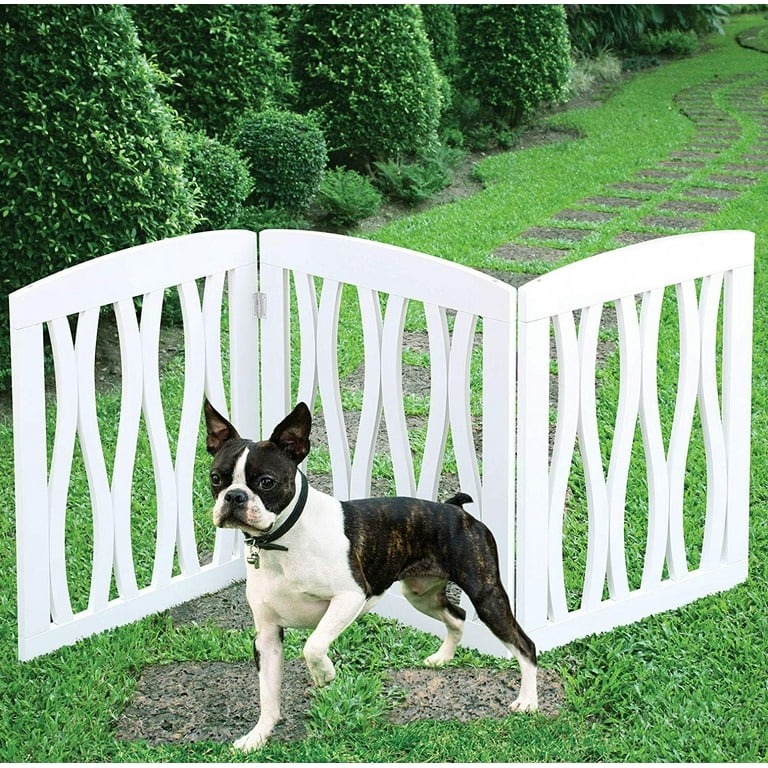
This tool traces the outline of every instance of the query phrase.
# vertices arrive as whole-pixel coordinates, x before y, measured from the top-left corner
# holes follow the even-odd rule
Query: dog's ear
[[[209,454],[216,455],[223,445],[228,441],[232,439],[241,439],[236,430],[223,416],[217,412],[206,398],[204,402],[204,409],[207,431],[206,448]]]
[[[270,441],[279,447],[297,464],[301,463],[308,454],[310,449],[309,435],[311,430],[312,420],[310,411],[305,403],[299,402],[295,408],[273,431]]]

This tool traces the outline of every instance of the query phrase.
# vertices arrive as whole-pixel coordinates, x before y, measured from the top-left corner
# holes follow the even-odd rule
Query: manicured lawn
[[[565,683],[566,705],[558,717],[513,716],[504,721],[480,721],[464,724],[425,721],[398,727],[380,722],[388,701],[380,695],[382,669],[415,665],[435,643],[431,637],[372,616],[350,629],[335,645],[340,679],[315,697],[307,741],[268,747],[251,761],[635,761],[761,761],[768,758],[768,665],[768,528],[765,511],[768,487],[764,458],[768,453],[768,360],[768,326],[762,308],[768,296],[764,265],[768,250],[768,180],[762,175],[761,182],[705,220],[707,229],[751,229],[757,233],[754,364],[751,551],[749,580],[733,590],[601,635],[580,640],[541,655],[541,665],[560,671]],[[725,38],[714,37],[707,53],[635,76],[600,107],[557,114],[549,123],[578,129],[585,137],[489,158],[477,169],[488,189],[471,198],[393,223],[375,234],[376,239],[434,254],[472,266],[532,272],[552,267],[541,263],[512,265],[492,258],[492,250],[531,226],[547,224],[552,214],[631,176],[683,146],[695,131],[672,100],[683,89],[719,78],[768,71],[768,55],[734,45],[733,34],[763,22],[760,16],[733,20]],[[12,432],[9,417],[2,417],[0,487],[7,511],[0,521],[0,649],[0,761],[37,761],[243,761],[225,745],[204,743],[193,746],[161,747],[116,742],[113,734],[118,716],[133,693],[141,667],[151,663],[193,660],[247,660],[251,653],[251,633],[173,625],[168,615],[153,616],[24,664],[17,663],[13,505]],[[608,247],[617,231],[636,225],[649,211],[640,207],[574,246],[569,259],[583,258]],[[754,143],[758,130],[753,120],[729,107],[743,127],[738,151]],[[83,519],[73,521],[82,540],[88,535],[85,481],[75,479],[72,493],[81,494]],[[458,663],[486,665],[510,664],[466,651]],[[299,656],[301,633],[287,633],[289,656]],[[205,535],[207,497],[199,490],[201,536]],[[73,590],[87,594],[87,576],[73,576]],[[109,396],[99,405],[105,416],[115,411]],[[354,367],[354,350],[344,366]],[[674,184],[667,199],[677,199]]]

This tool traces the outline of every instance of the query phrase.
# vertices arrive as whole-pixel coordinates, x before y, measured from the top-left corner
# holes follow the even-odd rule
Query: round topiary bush
[[[457,12],[460,68],[459,83],[464,93],[478,99],[481,106],[489,111],[497,121],[512,125],[519,124],[544,104],[558,101],[566,95],[570,65],[570,47],[565,12],[562,5],[458,5]]]
[[[287,59],[279,50],[282,41],[268,5],[139,5],[130,5],[130,10],[146,53],[155,60],[162,71],[173,77],[174,83],[162,91],[164,98],[175,107],[192,127],[216,136],[222,135],[237,116],[247,109],[257,110],[283,103],[291,89]]]
[[[252,190],[253,185],[247,163],[236,149],[202,133],[196,133],[185,136],[186,150],[184,165],[186,176],[197,185],[203,201],[199,213],[202,220],[196,231],[224,229],[230,226],[240,215],[244,202]]]
[[[294,76],[298,89],[297,106],[301,112],[314,111],[318,114],[335,162],[361,168],[375,160],[386,159],[401,154],[415,154],[435,145],[441,110],[440,75],[433,60],[419,8],[412,5],[298,5],[294,9],[287,35]]]
[[[256,207],[281,210],[298,214],[306,211],[317,191],[328,158],[325,140],[321,130],[311,118],[299,114],[273,109],[260,112],[248,113],[237,122],[231,143],[240,150],[249,163],[254,186],[247,203]]]

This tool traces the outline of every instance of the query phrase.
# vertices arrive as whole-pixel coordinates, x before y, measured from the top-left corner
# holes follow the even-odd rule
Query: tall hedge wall
[[[73,263],[129,246],[191,231],[197,224],[196,201],[183,176],[182,159],[173,113],[163,104],[156,91],[157,75],[140,53],[138,40],[127,12],[123,6],[67,5],[7,5],[0,7],[0,70],[3,74],[3,108],[0,112],[0,247],[2,251],[0,321],[7,328],[7,293]],[[0,335],[0,384],[7,373],[7,334]]]

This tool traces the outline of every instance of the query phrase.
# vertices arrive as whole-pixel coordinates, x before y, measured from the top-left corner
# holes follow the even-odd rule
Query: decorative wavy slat
[[[182,313],[184,334],[184,387],[182,408],[175,459],[175,467],[177,506],[177,551],[182,574],[193,574],[198,572],[200,567],[195,539],[193,511],[193,488],[197,442],[200,420],[200,403],[203,397],[205,381],[205,332],[197,284],[194,280],[178,285],[178,291]]]
[[[482,510],[482,489],[473,433],[470,397],[470,377],[477,316],[466,312],[456,312],[449,359],[448,383],[450,424],[453,444],[456,457],[461,488],[480,504]]]
[[[593,305],[582,309],[579,327],[578,343],[580,363],[579,444],[584,467],[587,492],[589,531],[582,608],[594,608],[601,602],[607,569],[609,538],[609,513],[607,490],[599,439],[596,403],[596,357],[602,305]]]
[[[436,499],[443,462],[449,425],[448,418],[448,377],[450,346],[450,337],[445,308],[427,302],[424,306],[428,334],[430,355],[430,403],[425,444],[416,496],[428,499]]]
[[[51,604],[51,619],[57,623],[62,623],[71,619],[73,615],[66,571],[66,511],[78,417],[77,377],[77,365],[69,322],[65,316],[48,323],[56,376],[56,399],[57,405],[55,435],[48,485],[49,533]]]
[[[111,489],[115,528],[115,579],[120,598],[134,597],[138,590],[133,557],[131,523],[131,502],[135,457],[141,416],[142,394],[142,362],[141,341],[134,300],[129,298],[115,303],[114,307],[119,337],[122,375],[120,416],[116,449],[113,467]]]
[[[658,585],[661,580],[666,548],[668,523],[669,488],[658,401],[657,375],[658,333],[664,290],[660,288],[643,294],[640,325],[642,356],[642,380],[640,410],[640,419],[648,481],[648,522],[647,541],[641,585],[643,589]]]
[[[164,291],[155,291],[143,296],[141,323],[143,386],[143,410],[151,451],[157,500],[157,534],[152,581],[152,587],[159,588],[167,585],[171,579],[176,536],[177,502],[174,468],[169,446],[160,388],[158,357],[160,324]]]
[[[96,342],[99,318],[99,307],[81,311],[78,320],[75,351],[78,374],[78,432],[90,491],[93,516],[93,566],[88,609],[95,611],[104,609],[108,601],[112,570],[114,533],[111,496],[100,436],[96,407],[94,366]]]
[[[548,612],[551,620],[557,620],[567,613],[563,563],[563,523],[566,497],[574,450],[578,424],[579,402],[579,355],[576,328],[573,313],[565,312],[553,317],[557,358],[558,380],[557,419],[549,476],[549,494],[547,560],[549,568],[549,599]]]
[[[381,383],[381,352],[382,318],[378,292],[358,287],[358,298],[360,306],[364,348],[364,383],[362,408],[351,471],[350,495],[355,499],[370,496],[370,481],[382,408]]]
[[[610,596],[615,599],[625,598],[629,592],[626,564],[624,528],[627,484],[635,433],[639,414],[642,370],[640,332],[635,295],[619,298],[615,303],[619,336],[620,385],[607,482],[609,510],[608,584]]]
[[[403,332],[408,300],[395,295],[390,295],[387,303],[382,332],[382,359],[381,366],[382,400],[392,460],[397,493],[404,496],[414,496],[416,491],[413,462],[404,410],[402,378],[402,362]]]
[[[699,390],[699,404],[701,416],[707,465],[707,507],[701,561],[701,567],[705,569],[713,567],[718,564],[722,556],[724,545],[726,514],[728,467],[725,443],[725,436],[721,416],[718,388],[717,359],[717,325],[723,282],[723,274],[717,274],[703,279],[701,289],[700,310],[701,344],[701,362]]]
[[[202,309],[206,351],[205,362],[205,390],[208,398],[213,406],[223,415],[228,416],[228,411],[222,372],[221,337],[221,322],[225,272],[212,275],[206,279],[204,288]]]
[[[686,557],[683,522],[684,518],[684,490],[688,455],[699,381],[701,342],[695,281],[687,281],[676,286],[679,332],[679,344],[680,356],[675,411],[668,449],[667,468],[669,479],[669,539],[667,545],[667,562],[670,578],[682,579],[688,571]]]
[[[338,374],[338,363],[337,352],[339,311],[342,289],[342,284],[332,280],[325,280],[322,288],[318,313],[317,340],[318,384],[326,425],[329,449],[331,456],[334,494],[341,499],[348,499],[350,491],[350,457],[345,420],[341,402]]]
[[[300,331],[300,370],[297,401],[304,401],[313,412],[317,389],[317,300],[314,277],[308,274],[293,272]]]

